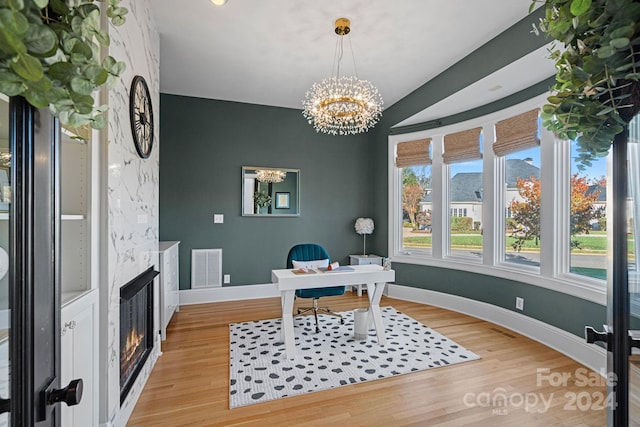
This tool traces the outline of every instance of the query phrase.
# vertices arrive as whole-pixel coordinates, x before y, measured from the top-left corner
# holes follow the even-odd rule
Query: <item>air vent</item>
[[[201,288],[222,287],[222,249],[192,249],[191,284],[191,289]]]

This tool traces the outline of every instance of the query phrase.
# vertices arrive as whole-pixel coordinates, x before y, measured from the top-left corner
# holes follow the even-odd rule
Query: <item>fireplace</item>
[[[131,388],[136,378],[152,350],[154,342],[153,326],[154,322],[153,309],[153,280],[159,273],[151,267],[132,280],[120,289],[120,401],[123,402]]]

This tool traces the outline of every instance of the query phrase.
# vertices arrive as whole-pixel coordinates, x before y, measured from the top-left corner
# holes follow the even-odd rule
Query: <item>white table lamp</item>
[[[369,218],[358,218],[355,223],[355,229],[357,233],[363,235],[363,255],[367,256],[366,255],[366,234],[372,234],[374,227],[374,223],[373,219]]]

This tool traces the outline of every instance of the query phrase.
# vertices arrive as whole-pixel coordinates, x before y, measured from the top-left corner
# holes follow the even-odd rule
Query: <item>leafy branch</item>
[[[530,12],[541,2],[545,8],[545,15],[534,29],[535,34],[543,33],[557,41],[550,49],[550,58],[555,61],[556,73],[556,82],[551,89],[553,93],[544,107],[541,116],[545,127],[560,137],[577,140],[579,149],[578,160],[585,166],[590,166],[593,159],[606,155],[615,136],[623,132],[629,122],[640,110],[640,68],[638,64],[640,57],[640,2],[632,0],[534,0],[530,7]]]
[[[113,88],[126,65],[109,56],[101,60],[101,47],[110,46],[109,34],[100,28],[100,8],[96,2],[107,2],[107,15],[113,25],[123,25],[128,9],[118,6],[120,0],[0,0],[0,91],[8,96],[22,96],[33,106],[39,108],[49,107],[51,111],[63,124],[76,128],[88,125],[97,129],[106,127],[105,113],[106,105],[94,106],[93,92],[104,84],[108,89]]]

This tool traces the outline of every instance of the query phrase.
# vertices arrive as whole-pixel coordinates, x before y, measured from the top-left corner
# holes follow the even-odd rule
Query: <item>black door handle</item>
[[[604,331],[606,332],[600,332],[596,331],[593,327],[589,326],[585,326],[585,334],[586,342],[592,344],[596,342],[602,342],[606,344],[606,348],[609,349],[610,345],[611,336],[610,332]]]
[[[10,412],[10,399],[6,399],[0,398],[0,414]]]
[[[51,390],[48,396],[47,400],[49,405],[54,404],[59,402],[63,402],[67,404],[67,406],[73,406],[79,404],[81,400],[83,392],[83,379],[75,379],[70,382],[65,388],[59,389],[55,389]]]
[[[606,344],[606,349],[609,351],[611,347],[612,338],[612,334],[605,325],[605,332],[600,332],[596,331],[593,327],[587,326],[585,328],[585,335],[587,343],[602,342]],[[633,347],[640,348],[640,339],[633,337],[638,335],[636,331],[628,331],[629,338],[628,345],[628,354],[631,355]]]
[[[77,405],[81,401],[83,390],[83,379],[78,379],[72,380],[67,386],[61,389],[55,389],[54,384],[57,377],[53,377],[45,388],[40,391],[39,408],[37,417],[37,421],[45,421],[52,410],[50,407],[60,402],[64,402],[69,406]]]

